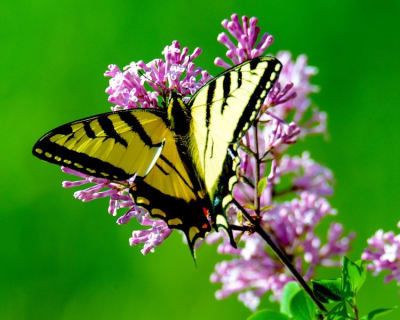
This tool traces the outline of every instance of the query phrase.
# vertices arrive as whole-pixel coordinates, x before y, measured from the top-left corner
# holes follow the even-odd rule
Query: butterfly
[[[62,125],[48,132],[37,141],[33,148],[33,154],[43,160],[70,168],[88,175],[108,179],[115,182],[122,181],[135,177],[129,192],[136,205],[145,208],[152,217],[164,220],[170,228],[183,230],[193,255],[195,241],[203,237],[214,228],[218,231],[221,227],[228,233],[231,244],[235,246],[232,231],[226,217],[225,211],[232,201],[232,190],[237,181],[237,172],[240,162],[237,150],[239,141],[255,120],[269,91],[278,77],[282,66],[275,57],[259,57],[246,61],[223,72],[202,86],[190,99],[187,103],[176,93],[172,93],[166,109],[131,109],[99,114]]]

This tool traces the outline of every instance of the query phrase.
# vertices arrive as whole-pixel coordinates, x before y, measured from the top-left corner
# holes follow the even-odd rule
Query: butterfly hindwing
[[[245,62],[226,71],[210,81],[193,96],[189,103],[191,114],[191,122],[190,127],[191,137],[190,142],[196,169],[204,178],[205,188],[213,204],[214,216],[217,226],[223,227],[229,231],[224,212],[232,199],[231,193],[237,180],[236,170],[240,163],[236,151],[238,141],[253,123],[269,91],[278,77],[281,65],[277,59],[272,57],[260,57]]]
[[[153,168],[143,180],[137,181],[135,189],[130,192],[136,203],[146,208],[153,217],[161,218],[167,223],[169,227],[181,230],[185,233],[191,252],[193,253],[194,244],[197,239],[205,237],[205,234],[211,230],[210,225],[206,216],[207,210],[210,206],[209,200],[202,190],[197,176],[184,157],[181,147],[177,142],[175,134],[169,130],[165,136],[165,143],[162,151]]]

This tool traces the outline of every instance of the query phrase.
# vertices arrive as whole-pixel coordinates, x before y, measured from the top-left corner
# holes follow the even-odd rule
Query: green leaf
[[[302,291],[297,292],[291,300],[290,305],[290,311],[294,319],[299,320],[310,320],[314,319],[315,311],[315,306],[313,302],[304,291],[300,290]]]
[[[281,313],[269,310],[263,310],[252,314],[249,318],[248,316],[247,320],[290,320],[290,318],[285,315]]]
[[[267,177],[263,177],[263,178],[259,180],[258,185],[258,193],[261,194],[262,194],[262,193],[267,185]]]
[[[253,204],[248,203],[242,206],[244,207],[244,208],[252,210],[256,210],[256,206]]]
[[[370,320],[375,319],[375,318],[388,313],[392,312],[395,308],[378,308],[380,309],[376,309],[370,312],[365,316],[362,317],[361,320]]]
[[[280,310],[282,313],[287,315],[291,317],[292,315],[290,311],[290,303],[295,294],[301,290],[299,284],[296,282],[291,281],[293,282],[288,282],[285,286],[283,290],[282,295],[280,306]]]
[[[341,302],[339,303],[329,311],[326,317],[326,320],[340,320],[349,319],[348,316],[345,304],[345,302]]]
[[[359,277],[357,284],[356,282],[357,291],[361,288],[364,283],[365,282],[367,273],[366,268],[366,261],[361,260],[357,260],[355,263],[359,268],[361,271],[361,272],[360,279]]]
[[[343,282],[342,284],[343,286],[342,290],[344,298],[349,298],[353,299],[364,282],[366,275],[366,271],[363,265],[355,263],[346,257],[344,257],[343,260],[342,274]]]
[[[241,211],[238,211],[236,215],[238,223],[240,224],[238,225],[241,225],[243,221],[243,213],[242,215]]]
[[[255,154],[252,150],[245,145],[246,144],[241,143],[240,145],[240,149],[252,156],[256,155]]]
[[[342,282],[341,278],[336,278],[338,279],[328,280],[312,280],[313,287],[313,291],[316,296],[321,302],[326,303],[330,301],[340,301],[342,298]]]
[[[260,211],[263,212],[271,210],[271,209],[275,207],[272,205],[268,205],[270,206],[265,206],[261,207]]]

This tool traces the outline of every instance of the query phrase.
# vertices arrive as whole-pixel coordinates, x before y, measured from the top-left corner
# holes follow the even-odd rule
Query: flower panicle
[[[265,228],[286,253],[292,256],[297,270],[303,274],[306,280],[311,279],[315,272],[315,268],[319,265],[332,267],[340,264],[340,258],[350,250],[350,244],[355,234],[343,235],[343,228],[339,223],[334,223],[329,227],[327,241],[324,245],[315,232],[315,229],[327,215],[333,215],[337,212],[332,209],[326,199],[309,192],[302,192],[299,199],[275,204],[273,208],[262,214],[261,224]],[[216,298],[221,299],[235,293],[239,294],[239,299],[248,307],[253,310],[257,309],[260,299],[266,292],[271,291],[273,300],[279,300],[284,286],[288,281],[294,281],[293,277],[287,273],[286,269],[274,255],[270,253],[269,248],[264,241],[256,234],[250,234],[244,233],[239,240],[244,244],[233,251],[226,248],[229,244],[225,236],[219,235],[225,241],[218,246],[219,253],[231,255],[233,259],[229,261],[223,261],[216,266],[211,278],[211,282],[221,282],[222,288],[216,292]],[[212,243],[217,240],[215,235]],[[305,265],[300,261],[305,261]]]
[[[307,190],[320,196],[330,196],[333,192],[332,184],[334,180],[331,170],[321,165],[310,158],[309,152],[303,152],[301,156],[292,156],[284,155],[281,160],[278,172],[273,177],[276,182],[278,182],[281,176],[289,174],[295,174],[295,176],[292,180],[293,188],[296,191]]]
[[[142,230],[136,230],[132,232],[132,236],[129,240],[131,247],[143,243],[144,245],[141,251],[143,255],[154,252],[156,247],[162,244],[169,236],[172,232],[164,221],[151,219],[149,214],[142,209],[138,208],[132,215],[136,216],[138,222],[143,226],[149,226],[149,228]]]
[[[81,180],[71,181],[65,181],[61,184],[66,188],[77,187],[81,187],[88,184],[93,184],[85,189],[74,192],[74,197],[79,200],[86,202],[97,199],[109,197],[109,204],[108,211],[112,216],[117,216],[120,209],[129,208],[127,212],[117,218],[117,224],[127,224],[131,219],[135,218],[140,225],[149,228],[142,230],[133,231],[132,236],[129,240],[131,246],[143,244],[142,254],[147,254],[154,251],[156,247],[166,240],[172,231],[163,220],[153,220],[148,213],[142,208],[135,205],[129,195],[129,186],[134,182],[134,177],[126,181],[122,181],[119,183],[112,182],[106,179],[93,177],[66,167],[62,167],[62,172],[81,178]]]
[[[367,270],[372,271],[376,276],[382,272],[386,271],[387,273],[384,278],[385,282],[387,283],[393,280],[400,286],[400,233],[396,235],[393,231],[385,232],[380,228],[367,242],[368,246],[362,254],[361,259],[367,262]],[[396,226],[400,229],[400,220]]]
[[[173,41],[171,45],[165,47],[162,52],[164,59],[155,59],[146,64],[142,61],[137,62],[132,62],[121,70],[117,65],[110,65],[108,70],[103,74],[107,77],[111,77],[106,92],[109,96],[108,101],[114,104],[113,110],[136,108],[156,108],[163,107],[163,103],[169,98],[169,94],[174,91],[185,97],[185,96],[192,95],[211,78],[208,72],[195,65],[193,61],[201,54],[201,48],[195,48],[191,55],[188,55],[189,49],[185,46],[182,50],[179,41]]]
[[[326,114],[319,111],[315,106],[312,110],[312,114],[310,118],[304,119],[305,113],[311,106],[310,94],[318,92],[318,87],[310,83],[310,79],[318,72],[317,68],[308,65],[306,55],[300,55],[293,62],[291,53],[287,51],[280,51],[277,55],[283,66],[279,78],[276,82],[268,95],[264,104],[264,109],[267,109],[277,117],[281,119],[287,119],[291,112],[295,114],[292,117],[294,122],[301,128],[301,137],[311,134],[323,134],[326,130]]]
[[[128,187],[122,187],[124,182],[118,183],[112,182],[106,179],[98,178],[87,175],[66,167],[62,167],[62,172],[82,178],[82,180],[74,181],[64,181],[62,184],[63,187],[68,188],[80,186],[87,184],[95,184],[85,189],[74,192],[75,198],[84,202],[92,201],[93,200],[108,197],[110,198],[109,209],[109,213],[115,216],[116,214],[116,210],[120,207],[132,206],[133,203],[128,194]],[[117,201],[119,205],[115,205]]]

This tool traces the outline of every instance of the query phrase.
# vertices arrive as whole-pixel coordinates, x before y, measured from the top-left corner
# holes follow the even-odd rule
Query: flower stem
[[[261,163],[259,155],[258,131],[258,123],[256,122],[254,126],[254,142],[256,150],[255,153],[256,166],[255,167],[255,188],[254,186],[255,194],[255,201],[254,206],[255,204],[255,212],[257,216],[260,216],[260,195],[259,191],[260,173],[260,165]]]
[[[252,229],[250,226],[242,226],[234,225],[230,225],[230,228],[233,230],[240,231],[244,232],[249,231],[249,232],[253,230]]]
[[[303,278],[300,274],[295,268],[289,259],[283,251],[276,245],[272,239],[264,230],[251,216],[237,201],[236,199],[233,199],[233,202],[237,208],[241,211],[248,221],[253,225],[254,231],[260,235],[267,243],[276,254],[282,262],[289,270],[306,292],[314,302],[321,311],[326,312],[328,311],[321,302],[316,298],[311,289]]]

